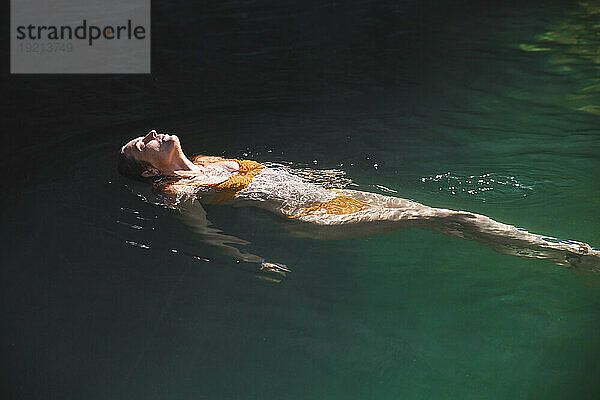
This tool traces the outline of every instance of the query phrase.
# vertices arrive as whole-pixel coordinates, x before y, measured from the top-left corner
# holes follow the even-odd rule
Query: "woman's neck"
[[[190,171],[197,172],[202,169],[196,165],[192,162],[182,152],[175,155],[169,164],[170,165],[161,172],[166,175],[175,175],[174,171]]]

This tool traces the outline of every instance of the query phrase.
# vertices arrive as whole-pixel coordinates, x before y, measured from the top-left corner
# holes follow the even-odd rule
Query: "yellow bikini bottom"
[[[337,215],[350,214],[369,208],[369,204],[359,200],[357,200],[347,196],[339,195],[333,199],[325,202],[319,202],[310,207],[301,209],[297,215],[289,217],[292,218],[297,218],[309,215],[322,215],[333,214]]]

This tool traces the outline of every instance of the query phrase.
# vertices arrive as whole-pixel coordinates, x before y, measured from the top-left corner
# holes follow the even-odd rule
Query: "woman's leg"
[[[489,245],[499,252],[526,257],[551,259],[559,264],[580,267],[588,267],[596,272],[600,272],[600,252],[586,243],[569,240],[562,240],[529,232],[524,229],[498,222],[486,216],[472,213],[459,213],[439,220],[429,226],[433,230],[451,236],[474,240],[483,244]]]
[[[574,241],[566,241],[532,233],[520,228],[496,221],[486,216],[474,213],[429,207],[410,200],[373,193],[348,190],[342,190],[339,194],[365,203],[368,207],[360,211],[348,214],[330,214],[326,213],[305,215],[298,220],[311,223],[310,225],[304,224],[296,227],[296,233],[322,239],[338,239],[348,237],[360,237],[391,233],[403,228],[420,227],[450,236],[473,240],[490,246],[499,252],[527,257],[552,259],[559,264],[586,267],[600,272],[600,252],[585,243]]]

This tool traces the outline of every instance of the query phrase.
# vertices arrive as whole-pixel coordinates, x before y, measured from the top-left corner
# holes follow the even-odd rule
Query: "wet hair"
[[[141,161],[128,157],[120,150],[117,165],[119,173],[124,176],[135,180],[152,183],[156,178],[154,177],[146,177],[142,176],[142,173],[153,167],[151,164],[145,161]]]

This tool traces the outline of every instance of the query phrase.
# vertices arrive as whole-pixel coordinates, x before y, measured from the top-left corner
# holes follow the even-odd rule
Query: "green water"
[[[292,271],[281,283],[265,281],[202,241],[176,212],[142,201],[115,172],[116,149],[131,136],[153,127],[178,133],[188,154],[203,153],[344,170],[362,190],[382,192],[381,186],[428,205],[473,211],[538,233],[600,245],[600,129],[596,107],[600,106],[598,14],[569,2],[549,5],[435,7],[428,3],[407,9],[417,13],[414,22],[400,5],[325,10],[335,24],[324,24],[313,9],[300,14],[240,7],[196,17],[206,23],[220,19],[242,21],[242,33],[233,26],[224,32],[205,23],[200,53],[186,52],[156,34],[154,60],[175,60],[155,65],[152,78],[42,78],[30,84],[39,96],[32,108],[59,102],[47,112],[21,111],[23,133],[45,123],[52,136],[27,148],[37,162],[17,189],[10,189],[3,210],[3,345],[4,381],[12,398],[93,399],[432,399],[595,398],[600,386],[600,281],[597,276],[566,269],[549,261],[505,256],[483,245],[416,229],[378,237],[326,242],[289,237],[270,214],[256,209],[207,206],[208,218],[226,233],[251,241],[246,250],[289,266]],[[158,5],[166,13],[153,30],[172,20],[191,27],[186,11]],[[64,89],[58,98],[44,96],[51,87]],[[288,21],[307,20],[297,32]],[[257,37],[265,47],[247,50]]]

